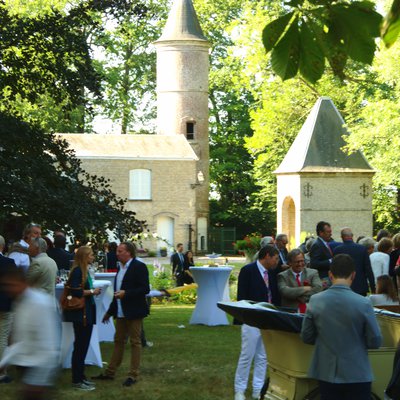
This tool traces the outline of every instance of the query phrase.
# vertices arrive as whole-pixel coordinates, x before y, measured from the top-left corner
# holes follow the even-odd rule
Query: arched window
[[[129,172],[129,200],[151,200],[151,171],[147,169],[134,169]]]

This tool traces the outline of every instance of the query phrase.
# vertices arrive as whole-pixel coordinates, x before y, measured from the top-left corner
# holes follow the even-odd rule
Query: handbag
[[[84,296],[80,297],[73,296],[72,293],[72,289],[78,289],[82,287],[82,285],[81,285],[77,288],[71,288],[69,285],[69,279],[65,284],[63,292],[60,298],[60,303],[62,310],[67,311],[81,310],[85,308],[85,300]]]

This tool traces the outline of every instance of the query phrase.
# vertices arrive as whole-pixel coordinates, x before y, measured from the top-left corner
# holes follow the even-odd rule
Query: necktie
[[[269,280],[268,271],[266,270],[265,269],[263,273],[264,275],[264,280],[267,290],[267,294],[268,302],[271,303],[272,303],[272,298],[271,291],[269,285]]]
[[[304,303],[298,303],[298,308],[300,313],[304,314],[306,310],[306,304]],[[303,286],[302,285],[300,278],[300,274],[298,272],[296,275],[296,280],[299,287]]]
[[[324,241],[324,243],[328,250],[331,255],[332,257],[333,255],[333,254],[332,250],[327,242]]]

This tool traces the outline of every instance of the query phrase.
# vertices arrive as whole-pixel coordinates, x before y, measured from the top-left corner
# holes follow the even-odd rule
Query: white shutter
[[[129,176],[130,185],[129,188],[129,200],[151,200],[151,171],[146,169],[136,169],[130,171]]]

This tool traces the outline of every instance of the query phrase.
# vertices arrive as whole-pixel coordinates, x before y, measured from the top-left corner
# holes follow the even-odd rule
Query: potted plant
[[[240,253],[246,256],[247,260],[252,262],[255,255],[259,250],[260,248],[261,235],[257,233],[253,233],[244,237],[243,240],[237,240],[234,244],[235,249]]]
[[[167,257],[167,247],[160,247],[160,256],[163,257]]]

